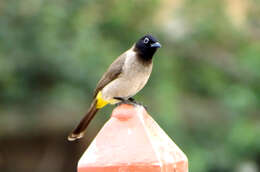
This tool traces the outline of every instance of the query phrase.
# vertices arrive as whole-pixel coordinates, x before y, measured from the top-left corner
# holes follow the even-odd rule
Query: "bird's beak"
[[[158,42],[154,42],[156,43],[151,44],[151,48],[160,48],[161,46],[162,45]]]

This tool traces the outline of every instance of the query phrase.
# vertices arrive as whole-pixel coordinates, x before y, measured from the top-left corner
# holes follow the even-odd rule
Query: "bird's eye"
[[[145,38],[143,42],[146,44],[150,41],[149,40],[148,38]]]

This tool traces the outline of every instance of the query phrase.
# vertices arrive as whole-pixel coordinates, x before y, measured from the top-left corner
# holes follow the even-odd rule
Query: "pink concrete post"
[[[188,160],[186,156],[150,116],[142,106],[135,106],[123,104],[113,110],[112,116],[106,123],[78,162],[78,172],[188,172]]]

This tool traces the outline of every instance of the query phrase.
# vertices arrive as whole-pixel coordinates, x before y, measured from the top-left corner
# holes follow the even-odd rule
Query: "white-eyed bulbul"
[[[127,100],[133,96],[137,93],[144,87],[148,80],[151,73],[153,64],[152,59],[157,49],[161,47],[160,43],[153,36],[149,35],[145,35],[140,39],[128,50],[121,55],[111,64],[98,83],[94,93],[93,101],[87,113],[83,118],[78,125],[68,137],[68,141],[72,141],[80,138],[84,136],[84,132],[90,122],[93,118],[97,111],[105,106],[105,105],[118,103],[121,101]]]

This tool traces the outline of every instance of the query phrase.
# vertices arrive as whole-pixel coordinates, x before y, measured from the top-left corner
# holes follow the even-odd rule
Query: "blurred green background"
[[[159,39],[163,47],[155,55],[153,72],[147,86],[134,98],[148,106],[148,111],[160,125],[186,154],[189,160],[189,168],[191,172],[260,172],[260,7],[260,0],[196,0],[133,0],[129,1],[111,0],[73,0],[0,0],[0,166],[1,172],[25,171],[46,172],[67,172],[76,171],[77,161],[109,116],[113,107],[107,107],[98,114],[88,129],[85,139],[72,143],[66,140],[67,135],[81,118],[88,108],[96,84],[109,65],[116,57],[129,48],[137,39],[149,32]]]

